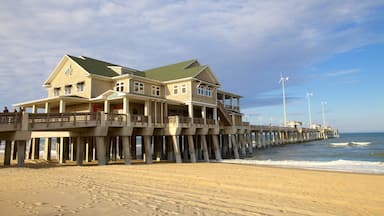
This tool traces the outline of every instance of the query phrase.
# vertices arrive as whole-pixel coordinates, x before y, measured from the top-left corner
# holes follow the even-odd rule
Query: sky
[[[50,0],[3,0],[0,5],[0,106],[11,106],[16,103],[47,97],[47,91],[41,85],[65,54],[86,56],[141,70],[191,59],[198,59],[200,63],[209,65],[221,83],[221,89],[242,95],[241,106],[245,119],[253,124],[283,124],[282,92],[279,80],[281,75],[290,77],[286,83],[287,120],[301,121],[307,126],[309,119],[306,93],[311,91],[310,103],[313,123],[323,123],[321,101],[328,102],[324,107],[325,120],[327,125],[337,128],[342,132],[384,132],[384,14],[384,1],[339,0],[305,1],[288,0],[276,1],[240,0],[236,1],[218,0],[142,0],[138,1]]]

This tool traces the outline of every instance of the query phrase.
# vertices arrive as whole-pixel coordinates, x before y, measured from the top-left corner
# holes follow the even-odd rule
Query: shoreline
[[[62,166],[48,166],[38,165],[34,168],[14,169],[0,169],[0,208],[4,214],[21,215],[29,214],[40,215],[50,215],[54,214],[73,215],[106,214],[111,215],[132,214],[151,215],[155,214],[160,215],[178,214],[187,215],[213,215],[224,214],[229,215],[319,215],[377,215],[384,212],[384,175],[378,175],[319,171],[261,166],[252,166],[241,164],[209,163],[156,163],[151,165],[133,165],[129,166],[118,164],[110,166],[87,166],[79,167],[74,165]]]

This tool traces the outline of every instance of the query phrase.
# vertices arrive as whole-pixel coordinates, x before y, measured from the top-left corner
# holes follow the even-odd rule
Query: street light
[[[282,85],[282,89],[283,103],[283,122],[284,120],[283,124],[285,128],[286,126],[286,122],[287,124],[286,117],[286,108],[285,93],[285,81],[288,81],[288,77],[283,77],[282,73],[281,75],[281,79],[280,77],[279,83],[283,84]]]
[[[323,127],[325,128],[326,127],[325,112],[325,105],[328,103],[326,101],[322,101],[321,103],[322,107],[322,113]]]
[[[314,95],[310,92],[307,92],[306,96],[307,100],[308,115],[309,121],[309,128],[311,128],[312,124],[311,114],[310,101],[310,97]]]

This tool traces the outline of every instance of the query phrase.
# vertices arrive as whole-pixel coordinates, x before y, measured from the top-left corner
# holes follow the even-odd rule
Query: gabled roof
[[[193,59],[194,60],[190,60],[181,62],[174,64],[164,66],[147,70],[144,71],[147,78],[153,79],[161,81],[165,81],[176,80],[185,78],[194,77],[200,73],[203,69],[207,67],[208,66],[201,66],[198,62],[197,60]]]
[[[111,77],[118,76],[119,74],[114,71],[110,68],[107,66],[120,66],[115,64],[103,61],[97,60],[92,58],[81,56],[82,57],[77,57],[69,55],[66,55],[74,61],[90,74],[94,74],[102,76]]]

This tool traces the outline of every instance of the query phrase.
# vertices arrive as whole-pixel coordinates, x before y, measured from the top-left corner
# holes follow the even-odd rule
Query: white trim
[[[161,86],[155,85],[151,85],[151,95],[156,97],[160,97],[161,95]],[[154,89],[156,93],[154,94],[153,95],[154,92],[153,91]],[[156,94],[157,92],[157,90],[159,94],[158,95]]]
[[[187,93],[187,84],[185,83],[180,84],[181,88],[180,86],[180,91],[182,95],[188,94]],[[183,92],[183,87],[184,85],[185,92]]]
[[[211,108],[217,107],[217,104],[212,104],[203,102],[195,101],[185,101],[186,104],[190,104],[191,103],[195,105],[204,105]]]
[[[194,77],[186,77],[188,78],[183,78],[174,80],[166,81],[165,81],[161,83],[168,84],[173,84],[171,83],[186,81],[194,79]]]
[[[178,95],[179,93],[179,85],[177,84],[173,84],[172,89],[172,95]],[[176,89],[176,94],[175,92]]]
[[[145,83],[138,81],[134,81],[134,88],[133,92],[137,94],[141,94],[144,95],[145,93]],[[136,89],[136,84],[138,84],[139,88],[138,87],[138,91],[134,91],[136,90],[135,87]],[[141,84],[142,86],[142,91],[140,91],[141,89]]]

